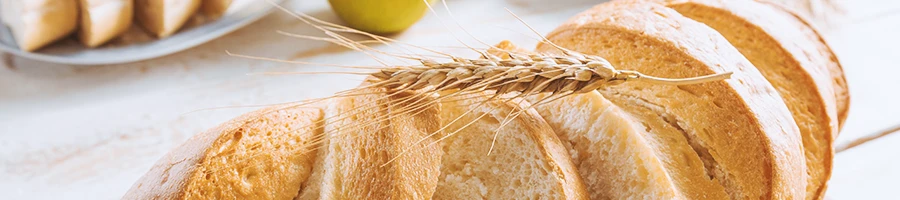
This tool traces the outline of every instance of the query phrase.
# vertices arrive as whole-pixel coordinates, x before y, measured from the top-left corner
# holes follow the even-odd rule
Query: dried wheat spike
[[[671,85],[680,85],[695,84],[726,79],[730,77],[731,72],[683,79],[672,79],[649,76],[633,71],[617,70],[606,60],[598,56],[584,55],[573,52],[565,52],[564,56],[541,54],[522,54],[511,52],[503,52],[508,54],[509,59],[502,59],[498,57],[485,54],[485,58],[475,59],[453,58],[452,62],[441,63],[431,60],[420,60],[421,65],[386,68],[370,75],[379,80],[379,86],[394,90],[415,90],[437,92],[452,90],[469,91],[493,91],[497,94],[508,94],[512,93],[525,94],[551,93],[556,94],[564,93],[575,94],[590,92],[605,86],[620,84],[627,81],[637,81]]]

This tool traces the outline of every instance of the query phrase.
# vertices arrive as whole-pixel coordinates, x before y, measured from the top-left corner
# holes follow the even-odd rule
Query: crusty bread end
[[[139,179],[125,195],[122,199],[195,199],[199,198],[220,199],[288,199],[294,197],[310,174],[316,150],[311,142],[323,132],[317,122],[321,120],[323,115],[319,108],[298,107],[296,104],[282,107],[273,107],[246,114],[208,131],[196,135],[180,146],[167,154],[154,165],[144,176]]]

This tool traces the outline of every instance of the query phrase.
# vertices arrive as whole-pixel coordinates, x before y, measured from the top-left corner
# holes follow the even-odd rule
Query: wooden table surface
[[[322,35],[284,12],[275,12],[256,23],[207,44],[165,57],[131,64],[100,66],[67,66],[39,62],[3,55],[0,70],[0,195],[0,199],[118,199],[162,155],[195,134],[255,108],[247,107],[190,112],[206,108],[281,103],[325,96],[360,83],[361,77],[341,75],[294,75],[272,76],[246,75],[250,73],[290,71],[320,71],[333,69],[239,58],[226,55],[224,51],[290,60],[351,65],[372,65],[377,64],[363,54],[321,42],[298,39],[276,34],[278,30],[307,35]],[[900,123],[900,62],[900,2],[883,0],[842,0],[844,15],[828,15],[834,21],[824,32],[843,63],[852,96],[851,112],[837,144],[843,143]],[[548,3],[542,0],[472,1],[449,1],[457,20],[482,41],[493,44],[505,39],[527,47],[534,47],[535,36],[504,11],[504,7],[511,9],[542,33],[547,33],[569,17],[596,4],[597,0],[559,0]],[[898,199],[897,190],[900,186],[900,133],[837,154],[828,196],[832,199]],[[475,45],[443,12],[440,18],[431,13],[405,33],[395,36],[398,40],[429,47],[460,46],[450,32]],[[338,21],[324,0],[304,0],[285,3],[287,7],[329,21]],[[459,49],[444,49],[460,55],[477,56]],[[439,21],[445,20],[449,30]]]

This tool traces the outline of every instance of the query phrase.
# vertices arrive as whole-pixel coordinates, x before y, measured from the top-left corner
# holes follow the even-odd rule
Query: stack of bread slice
[[[126,199],[171,198],[180,199],[197,197],[251,199],[510,199],[822,199],[831,172],[832,144],[847,111],[848,93],[840,65],[824,40],[804,19],[777,5],[751,0],[623,0],[601,4],[572,18],[547,36],[548,40],[566,49],[603,57],[618,69],[633,70],[659,77],[692,77],[713,73],[734,72],[729,80],[679,86],[629,82],[540,104],[547,95],[533,95],[523,99],[489,99],[490,94],[444,99],[428,93],[403,92],[393,96],[371,87],[365,95],[337,98],[304,111],[294,107],[273,108],[244,116],[219,128],[200,134],[159,161],[126,195]],[[507,52],[527,52],[505,41],[492,52],[503,58]],[[557,53],[562,49],[541,43],[536,52]],[[302,148],[302,156],[283,152]],[[307,123],[309,128],[297,128],[297,123]],[[413,102],[434,102],[415,106]],[[263,156],[249,156],[251,151]]]
[[[77,30],[77,38],[84,46],[92,48],[100,46],[125,33],[131,27],[134,20],[145,30],[154,36],[161,38],[169,36],[184,26],[197,11],[202,9],[203,15],[213,18],[223,15],[229,7],[232,0],[188,0],[1,0],[2,5],[3,21],[9,28],[19,47],[25,51],[33,51],[66,37]]]

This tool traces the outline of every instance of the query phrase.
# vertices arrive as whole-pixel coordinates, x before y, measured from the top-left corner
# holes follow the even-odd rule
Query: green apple
[[[399,32],[405,30],[421,18],[428,9],[426,3],[422,0],[328,0],[336,14],[341,18],[351,27],[360,30],[377,34],[390,34]],[[428,1],[433,2],[433,0]]]

